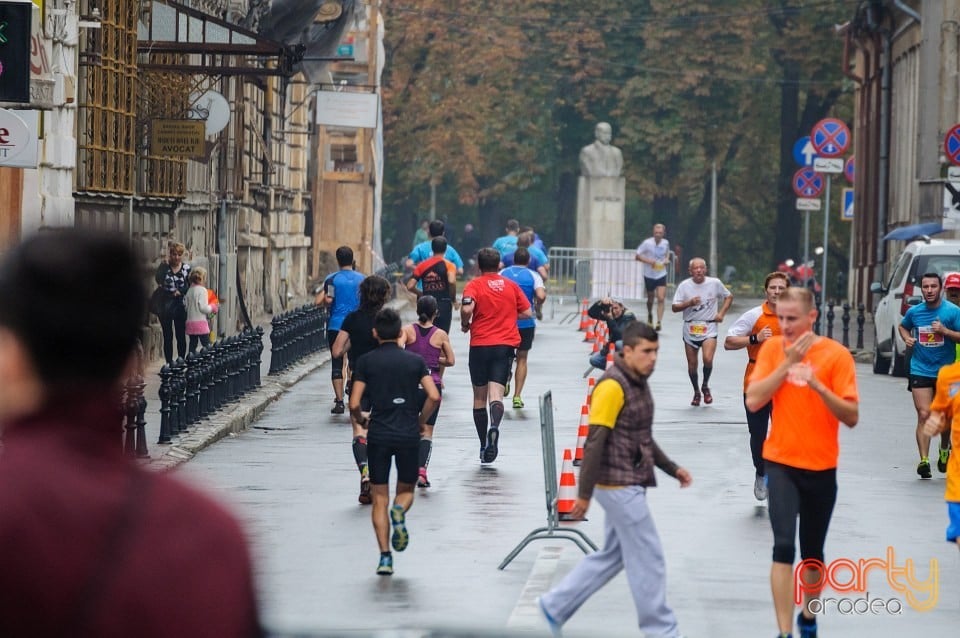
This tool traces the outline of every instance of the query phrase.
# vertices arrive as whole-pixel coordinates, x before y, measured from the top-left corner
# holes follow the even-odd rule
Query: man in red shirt
[[[4,431],[0,479],[0,636],[40,636],[173,638],[183,636],[246,638],[261,635],[258,624],[250,557],[239,524],[221,506],[167,473],[151,472],[122,454],[120,396],[124,376],[130,373],[145,306],[141,264],[125,238],[70,229],[39,233],[9,253],[0,266],[0,427]]]
[[[522,291],[514,282],[499,275],[500,253],[492,248],[483,248],[478,251],[477,260],[481,276],[466,284],[461,302],[461,329],[470,333],[469,367],[473,391],[473,416],[481,447],[480,460],[484,463],[492,463],[498,455],[499,427],[504,411],[503,398],[516,349],[521,343],[516,319],[532,317],[532,307]]]

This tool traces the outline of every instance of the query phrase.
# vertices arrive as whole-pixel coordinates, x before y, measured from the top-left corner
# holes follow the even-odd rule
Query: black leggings
[[[174,332],[176,333],[178,358],[184,358],[187,350],[186,323],[186,309],[182,302],[182,298],[168,299],[164,313],[159,317],[162,331],[164,356],[167,363],[173,363],[173,344]]]
[[[795,556],[795,540],[797,532],[797,519],[799,515],[799,535],[801,558],[823,561],[824,557],[823,548],[837,494],[836,469],[818,471],[806,470],[766,461],[766,475],[768,479],[768,499],[769,515],[774,536],[773,562],[793,564]]]
[[[198,335],[189,335],[189,342],[188,351],[192,353],[202,350],[205,345],[209,343],[209,334],[200,334]]]
[[[769,402],[754,413],[745,407],[746,395],[744,395],[744,402],[749,433],[750,435],[750,447],[753,462],[757,476],[765,476],[764,460],[762,456],[762,449],[767,436],[770,417],[773,402]]]

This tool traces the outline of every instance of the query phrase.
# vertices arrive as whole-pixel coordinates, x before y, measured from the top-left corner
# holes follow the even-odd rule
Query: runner
[[[501,255],[494,248],[483,248],[478,251],[478,265],[482,275],[466,284],[461,302],[461,330],[470,333],[469,367],[473,392],[473,417],[480,443],[480,458],[482,463],[491,463],[498,457],[499,427],[504,413],[503,398],[516,347],[520,345],[520,337],[516,322],[518,318],[531,318],[532,314],[530,303],[517,285],[497,273]]]
[[[444,237],[445,227],[445,223],[441,220],[432,220],[429,225],[429,231],[430,239],[415,246],[409,255],[405,264],[408,269],[412,269],[421,262],[430,258],[433,254],[432,245],[432,239],[438,237]],[[454,247],[448,242],[445,254],[445,258],[456,265],[458,275],[462,275],[464,266],[463,262],[461,257]]]
[[[513,253],[513,265],[501,271],[500,274],[518,285],[534,308],[535,313],[539,316],[539,311],[546,298],[546,293],[543,281],[540,275],[528,268],[530,257],[528,250],[521,246]],[[528,355],[535,337],[536,318],[518,318],[517,325],[520,335],[520,344],[517,350],[516,369],[514,376],[514,393],[512,401],[513,408],[518,409],[523,408],[522,391],[524,387],[528,370]]]
[[[764,303],[749,310],[739,317],[729,329],[724,344],[725,350],[737,350],[746,348],[748,353],[748,362],[744,376],[744,404],[746,407],[746,391],[750,376],[756,363],[757,355],[763,342],[770,338],[781,334],[779,323],[776,316],[776,304],[779,297],[789,285],[789,280],[786,274],[781,272],[772,272],[766,276],[764,283],[766,298]],[[767,436],[769,419],[772,406],[768,403],[755,413],[745,407],[750,439],[750,447],[755,471],[754,494],[757,500],[762,501],[767,498],[767,490],[762,449]]]
[[[378,276],[372,275],[365,278],[359,286],[360,301],[358,309],[346,316],[331,351],[332,357],[341,357],[347,352],[349,361],[349,368],[353,370],[357,359],[378,346],[373,334],[374,318],[389,298],[390,285],[387,280]],[[370,504],[372,500],[369,475],[367,445],[367,429],[364,421],[357,420],[351,411],[352,433],[353,437],[352,450],[361,478],[359,499],[359,504]],[[369,411],[369,404],[362,404],[363,411]],[[350,395],[350,382],[347,383],[346,393]]]
[[[438,390],[442,392],[440,369],[455,365],[455,355],[447,332],[434,325],[438,310],[436,299],[428,294],[418,298],[417,307],[418,321],[403,328],[402,342],[408,352],[412,352],[422,357]],[[421,433],[419,446],[418,461],[419,468],[417,485],[422,488],[431,487],[427,475],[427,468],[431,457],[433,433],[440,407],[439,401],[436,408],[429,416]],[[421,390],[421,405],[427,396],[425,390]]]
[[[694,258],[689,261],[690,277],[682,281],[677,287],[672,304],[672,312],[683,312],[683,339],[689,377],[694,389],[694,395],[691,401],[691,406],[699,406],[702,398],[705,404],[711,404],[713,400],[709,385],[717,343],[718,327],[732,303],[733,296],[720,280],[706,275],[708,266],[703,258]],[[698,353],[702,349],[703,381],[702,388],[698,383]]]
[[[327,326],[327,336],[328,346],[331,350],[338,334],[344,318],[359,306],[359,287],[365,276],[354,270],[354,254],[349,246],[341,246],[335,251],[339,270],[327,276],[315,299],[315,304],[329,306],[329,316]],[[335,395],[334,407],[330,410],[332,414],[344,414],[344,357],[331,358],[331,379]]]
[[[637,613],[639,629],[647,636],[678,638],[677,620],[666,600],[666,568],[662,548],[647,502],[647,489],[656,486],[655,466],[678,480],[682,489],[693,483],[690,473],[669,459],[652,437],[654,406],[648,379],[654,370],[659,348],[657,332],[648,324],[633,322],[623,332],[623,353],[616,356],[614,366],[605,373],[593,391],[589,421],[590,425],[579,482],[578,495],[571,513],[574,519],[583,519],[594,495],[605,511],[605,537],[603,549],[587,555],[556,587],[539,599],[538,605],[554,635],[559,636],[561,627],[587,599],[615,576],[621,569],[625,569]]]
[[[431,257],[417,264],[406,284],[407,289],[417,295],[429,295],[434,297],[438,306],[437,326],[448,333],[451,325],[453,303],[456,296],[456,264],[444,258],[448,245],[446,239],[442,237],[435,237],[431,242],[433,253]],[[418,284],[422,287],[422,291],[418,289]]]
[[[493,244],[493,248],[497,250],[502,259],[505,254],[514,250],[517,246],[519,230],[520,229],[519,222],[515,219],[507,219],[505,230],[505,235],[498,237]]]
[[[953,363],[956,359],[956,344],[960,339],[960,308],[948,301],[941,299],[941,279],[937,273],[926,273],[921,276],[921,291],[924,303],[910,307],[904,316],[898,329],[907,347],[912,349],[908,387],[911,392],[917,414],[916,439],[920,460],[916,471],[921,479],[931,479],[931,466],[928,458],[931,438],[925,433],[924,425],[930,413],[930,405],[934,397],[937,375],[941,367]],[[938,469],[942,472],[946,471],[949,454],[949,430],[943,430],[938,457]]]
[[[665,238],[665,225],[657,223],[653,228],[653,236],[643,241],[638,247],[636,251],[635,259],[643,264],[643,273],[647,298],[648,318],[648,323],[653,326],[653,306],[655,297],[657,304],[657,315],[656,330],[660,332],[664,312],[667,277],[667,269],[669,265],[669,242]]]
[[[377,575],[393,574],[393,561],[390,547],[399,552],[408,546],[409,536],[404,519],[414,500],[414,484],[417,479],[417,459],[419,442],[426,425],[427,415],[433,414],[441,397],[421,356],[399,348],[401,336],[401,320],[396,311],[388,308],[377,312],[372,330],[379,346],[356,360],[350,404],[351,417],[368,427],[369,435],[367,447],[373,498],[371,517],[380,552]],[[390,462],[395,460],[397,468],[397,485],[393,503],[388,512]],[[369,416],[365,415],[362,406],[366,402],[370,407]],[[426,396],[420,409],[420,387]],[[389,545],[387,538],[391,523],[393,530]]]
[[[839,422],[854,428],[860,418],[854,359],[850,352],[836,341],[812,333],[817,314],[812,291],[799,287],[786,289],[777,300],[777,314],[782,336],[769,337],[761,348],[747,388],[747,409],[757,411],[772,401],[772,423],[763,450],[769,490],[769,515],[774,536],[773,559],[770,576],[774,607],[781,637],[790,636],[793,618],[795,540],[799,521],[801,558],[824,562],[824,544],[837,493],[836,470],[839,452],[838,437]],[[802,570],[804,605],[796,619],[800,638],[816,638],[816,618],[809,609],[809,602],[818,597],[822,588],[822,575],[812,566]]]
[[[952,421],[956,418],[960,418],[960,363],[955,363],[940,369],[937,379],[936,393],[931,406],[931,414],[925,424],[924,432],[929,438],[952,430],[952,447],[960,446],[960,422],[957,428],[952,428]],[[960,456],[954,455],[949,459],[946,479],[945,498],[948,510],[948,525],[945,540],[956,543],[960,550]]]

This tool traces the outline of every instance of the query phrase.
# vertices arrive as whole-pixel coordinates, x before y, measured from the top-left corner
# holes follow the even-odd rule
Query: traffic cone
[[[580,466],[583,460],[584,448],[587,437],[589,433],[589,406],[585,404],[581,408],[581,413],[576,446],[573,462],[573,466]]]
[[[614,364],[615,343],[610,343],[608,347],[608,351],[606,359],[606,369],[611,368]]]
[[[557,511],[559,520],[573,520],[571,514],[577,497],[576,478],[572,464],[572,453],[570,449],[565,449],[559,485],[557,504]]]
[[[594,329],[592,325],[588,325],[588,327],[583,340],[585,342],[589,342],[596,339],[596,335]]]
[[[599,339],[595,339],[593,343],[592,351],[591,354],[595,354],[599,352],[600,348],[600,341]]]
[[[590,324],[590,318],[588,314],[588,300],[583,298],[582,303],[581,319],[580,322],[579,331],[586,331]]]
[[[596,384],[596,380],[593,376],[589,376],[587,383],[588,387],[587,392],[586,403],[588,406],[591,404],[592,394]]]

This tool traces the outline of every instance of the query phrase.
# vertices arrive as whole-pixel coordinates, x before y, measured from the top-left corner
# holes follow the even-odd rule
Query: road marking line
[[[547,592],[553,581],[563,549],[559,547],[544,547],[539,552],[531,569],[530,574],[515,606],[507,622],[507,628],[517,630],[540,630],[544,627],[536,601],[537,597]]]

